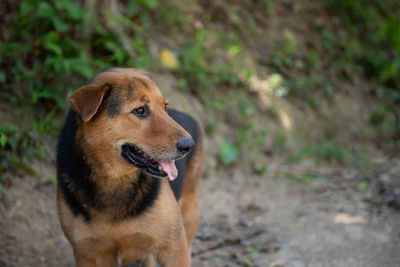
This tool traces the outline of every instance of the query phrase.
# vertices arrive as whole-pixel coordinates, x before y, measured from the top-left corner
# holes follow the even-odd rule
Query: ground
[[[358,266],[400,266],[400,215],[395,197],[398,192],[393,192],[391,185],[400,175],[398,160],[377,155],[376,160],[368,171],[362,171],[354,167],[324,163],[317,164],[309,159],[289,165],[275,156],[264,159],[269,171],[262,175],[249,174],[245,159],[229,167],[222,166],[217,157],[218,138],[206,138],[205,147],[206,160],[204,167],[205,171],[200,190],[201,216],[199,228],[192,249],[193,266]],[[74,266],[72,251],[58,224],[56,208],[55,161],[53,153],[49,158],[31,162],[37,175],[33,176],[15,170],[10,184],[6,185],[0,196],[0,266]],[[171,105],[194,115],[205,125],[207,113],[198,102],[189,96],[171,90],[166,78],[164,94],[170,97]],[[319,179],[299,183],[276,174],[282,173],[303,174],[310,170],[319,175]],[[365,179],[370,182],[367,189],[360,186]]]
[[[16,130],[4,130],[10,141],[0,140],[0,146],[6,149],[4,158],[12,153],[24,160],[24,164],[13,161],[9,170],[0,173],[0,266],[74,266],[72,251],[59,226],[56,208],[55,147],[56,137],[49,138],[58,122],[66,93],[104,60],[104,66],[151,66],[158,83],[171,106],[195,116],[205,128],[211,125],[215,133],[206,135],[204,172],[200,190],[201,217],[196,239],[192,247],[193,266],[267,266],[271,267],[312,266],[349,266],[353,267],[400,266],[400,160],[382,151],[397,140],[392,135],[398,128],[394,114],[399,107],[386,99],[390,93],[397,97],[399,56],[397,45],[390,47],[385,38],[396,40],[397,28],[382,30],[389,18],[397,14],[395,1],[381,1],[364,7],[362,1],[335,1],[316,1],[272,0],[232,1],[220,0],[164,1],[173,6],[150,7],[159,1],[53,1],[39,4],[19,5],[9,0],[0,11],[0,20],[5,21],[5,43],[2,47],[0,78],[0,125],[15,125]],[[141,23],[142,17],[129,11],[134,27],[126,26],[126,19],[111,19],[101,13],[91,24],[101,26],[92,29],[80,26],[86,15],[69,25],[70,17],[80,10],[73,3],[84,2],[88,8],[102,4],[117,15],[124,15],[126,3],[148,3],[143,14],[155,19],[152,23]],[[235,162],[227,166],[220,161],[218,154],[222,140],[243,147]],[[286,161],[294,152],[322,144],[329,145],[331,154],[319,160],[313,155],[302,155],[294,164]],[[369,160],[345,160],[348,151],[358,151]],[[29,6],[41,8],[41,12],[32,12],[32,22],[21,20]],[[175,65],[158,59],[161,52],[169,52]],[[251,139],[265,130],[267,134],[261,145]],[[385,94],[383,88],[392,80],[396,82]],[[253,174],[252,164],[262,168],[260,174]],[[32,156],[29,149],[40,150],[41,157]],[[126,42],[134,39],[134,52]],[[381,80],[388,75],[392,77],[383,85]],[[256,153],[250,149],[253,144],[258,144]],[[368,68],[378,68],[369,75]],[[68,34],[62,28],[71,27]]]

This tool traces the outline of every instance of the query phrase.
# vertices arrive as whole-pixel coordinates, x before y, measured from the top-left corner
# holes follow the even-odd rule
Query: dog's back
[[[194,118],[186,114],[176,110],[172,109],[168,109],[167,111],[170,117],[171,117],[180,125],[191,135],[194,140],[196,144],[202,141],[199,139],[201,138],[199,125]],[[187,156],[183,158],[176,161],[176,166],[178,170],[178,175],[177,179],[171,182],[170,183],[176,199],[179,200],[182,192],[183,184],[186,171],[186,167],[191,158],[196,151],[196,146]]]

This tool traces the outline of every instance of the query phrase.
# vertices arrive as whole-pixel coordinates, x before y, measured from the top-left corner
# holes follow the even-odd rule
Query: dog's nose
[[[179,152],[183,153],[187,153],[188,152],[193,148],[195,144],[194,140],[190,137],[184,137],[180,139],[179,139],[177,143],[177,147]]]

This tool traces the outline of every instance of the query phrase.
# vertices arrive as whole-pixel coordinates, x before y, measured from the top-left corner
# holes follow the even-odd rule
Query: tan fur
[[[81,114],[82,120],[77,133],[77,139],[83,149],[88,164],[92,167],[94,180],[99,189],[105,196],[121,191],[131,185],[139,176],[139,169],[127,162],[120,156],[122,143],[129,142],[138,144],[151,155],[167,155],[172,152],[178,139],[189,134],[164,111],[165,100],[156,86],[147,73],[133,69],[116,69],[115,72],[100,73],[90,84],[90,94],[82,87],[70,97],[74,111]],[[187,168],[181,199],[182,204],[180,208],[166,179],[162,179],[159,195],[154,204],[141,215],[120,221],[115,221],[116,216],[123,215],[124,210],[108,211],[101,212],[90,208],[89,213],[92,219],[88,222],[81,216],[74,216],[58,189],[57,200],[60,223],[67,238],[72,245],[78,267],[87,266],[101,266],[108,267],[140,261],[146,266],[156,266],[154,258],[164,267],[184,267],[190,266],[189,248],[194,238],[199,217],[198,194],[202,164],[202,144],[200,143]],[[124,100],[119,115],[111,119],[101,102],[110,86],[119,90],[119,96]],[[146,102],[151,108],[151,118],[142,121],[131,114],[131,110]],[[147,82],[143,84],[133,78],[138,78]],[[98,98],[86,100],[94,95]],[[100,93],[94,91],[97,86]],[[91,102],[86,107],[86,101]]]

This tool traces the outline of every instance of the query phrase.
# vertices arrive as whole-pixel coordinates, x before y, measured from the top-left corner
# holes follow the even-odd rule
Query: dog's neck
[[[100,184],[104,183],[100,180],[108,178],[104,178],[98,179],[97,188],[95,195],[95,202],[96,204],[93,208],[93,214],[96,216],[107,217],[104,219],[115,221],[120,221],[127,218],[138,216],[153,204],[157,197],[160,190],[161,180],[140,172],[138,175],[130,175],[118,178],[121,182],[113,188],[106,186]]]

